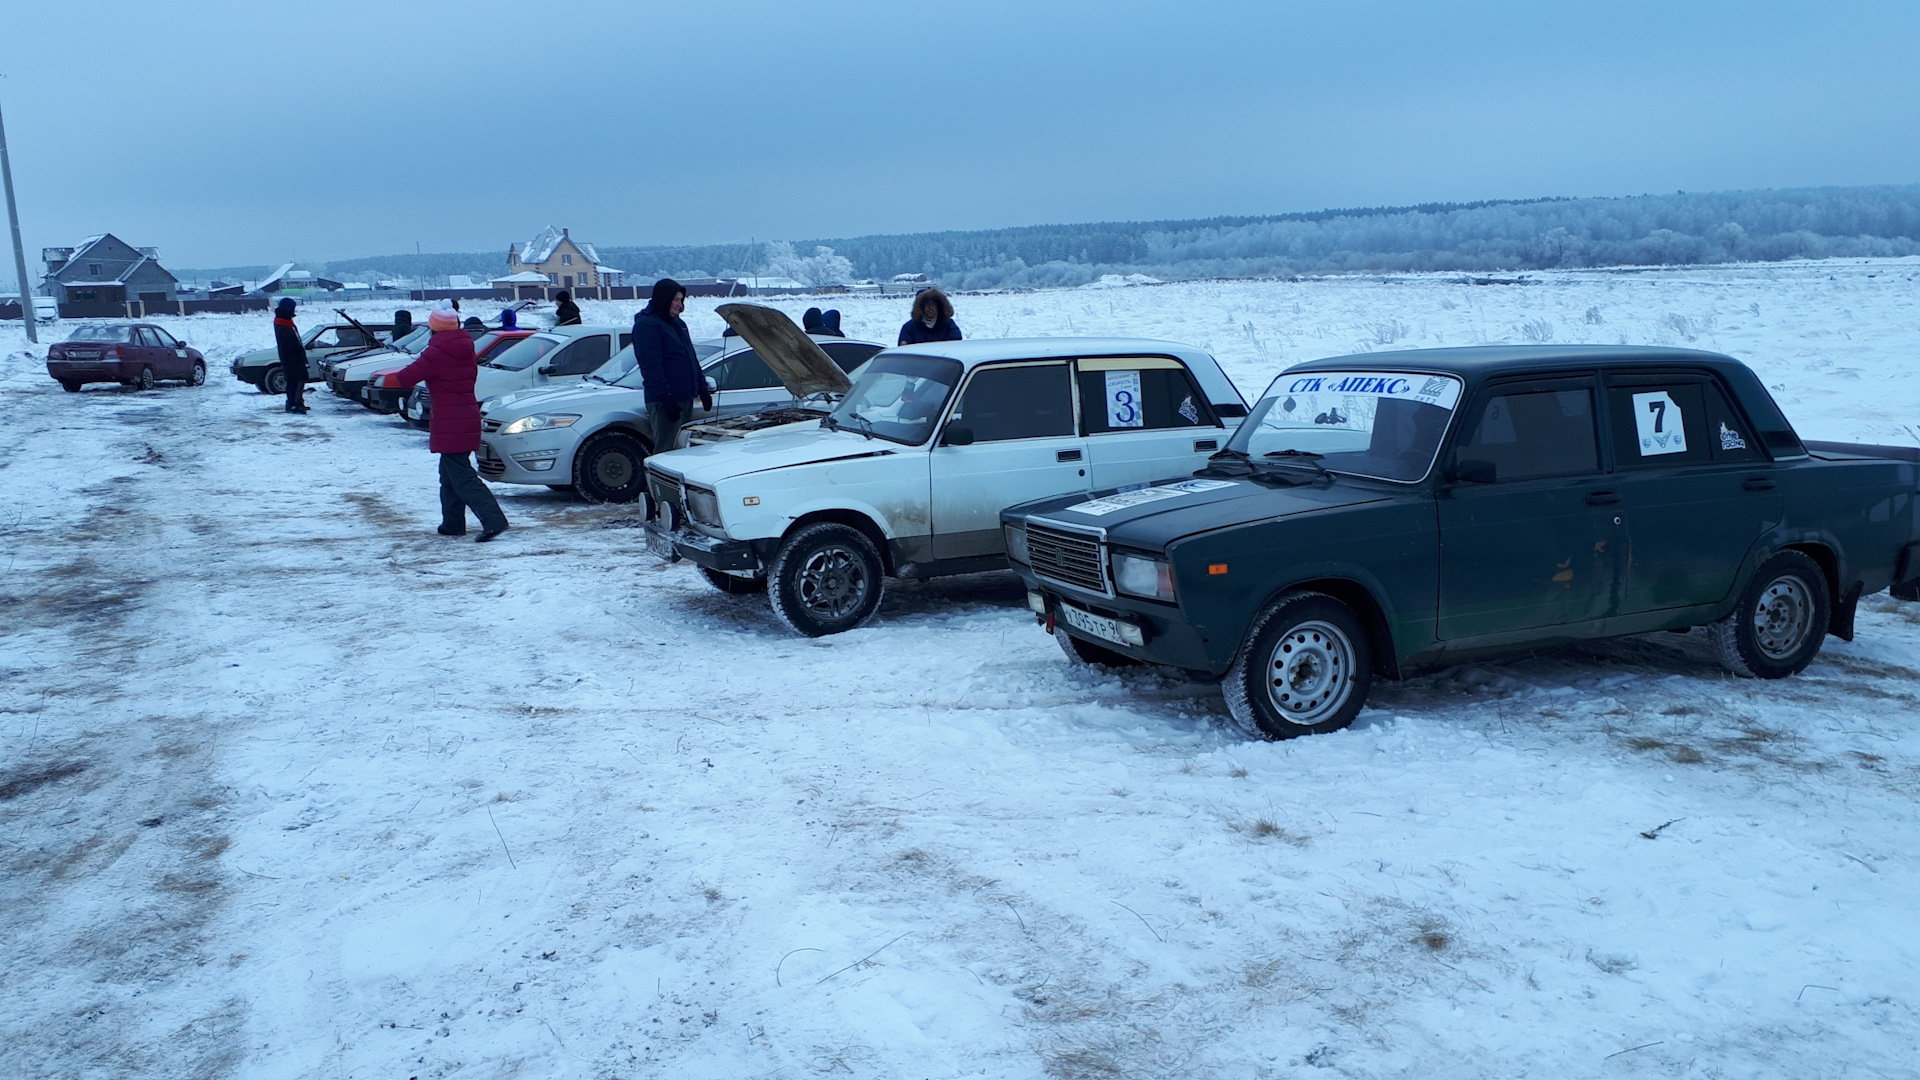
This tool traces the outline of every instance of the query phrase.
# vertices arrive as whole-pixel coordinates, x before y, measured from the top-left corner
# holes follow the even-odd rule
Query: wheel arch
[[[1257,610],[1262,610],[1289,593],[1312,592],[1324,594],[1340,601],[1356,613],[1368,635],[1368,642],[1373,654],[1373,672],[1395,681],[1402,677],[1390,623],[1384,606],[1369,586],[1354,578],[1338,576],[1321,576],[1293,582],[1273,591]]]
[[[879,554],[884,572],[889,576],[894,576],[895,568],[889,543],[883,530],[873,518],[859,510],[841,507],[816,509],[799,515],[783,532],[780,539],[781,544],[800,531],[812,525],[825,522],[841,524],[858,530],[872,542]]]

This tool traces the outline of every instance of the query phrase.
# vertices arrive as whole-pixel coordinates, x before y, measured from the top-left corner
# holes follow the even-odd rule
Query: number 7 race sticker
[[[1632,394],[1632,401],[1641,456],[1652,456],[1685,452],[1687,448],[1681,411],[1667,392],[1657,392]]]
[[[1109,428],[1135,428],[1144,426],[1141,404],[1141,378],[1138,370],[1108,370],[1105,374],[1107,419]]]

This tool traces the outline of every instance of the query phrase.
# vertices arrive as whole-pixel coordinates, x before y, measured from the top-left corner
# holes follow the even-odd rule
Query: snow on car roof
[[[984,339],[927,343],[898,347],[889,351],[950,358],[968,366],[1000,360],[1058,358],[1109,355],[1163,355],[1210,358],[1209,354],[1193,346],[1169,341],[1137,338],[1047,337]]]

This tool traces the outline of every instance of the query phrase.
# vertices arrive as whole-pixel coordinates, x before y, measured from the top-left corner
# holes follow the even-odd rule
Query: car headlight
[[[1163,559],[1117,552],[1111,557],[1115,586],[1118,591],[1138,596],[1171,602],[1175,599],[1171,566]]]
[[[1023,564],[1030,564],[1030,559],[1027,542],[1027,536],[1024,527],[1007,524],[1004,528],[1006,550],[1009,560]]]
[[[711,527],[721,527],[722,523],[717,496],[715,492],[689,486],[685,488],[686,505],[689,516],[695,521]]]
[[[554,428],[570,427],[582,417],[578,414],[534,414],[515,420],[500,430],[501,435],[512,435]]]

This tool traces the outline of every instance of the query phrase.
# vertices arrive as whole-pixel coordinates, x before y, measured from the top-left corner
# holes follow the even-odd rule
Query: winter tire
[[[196,361],[193,365],[186,382],[191,386],[201,386],[205,384],[207,375],[207,370],[204,363]]]
[[[1104,647],[1070,635],[1064,628],[1056,626],[1053,636],[1070,661],[1112,668],[1137,666],[1141,661]]]
[[[1797,551],[1783,551],[1767,559],[1756,571],[1730,614],[1711,627],[1725,667],[1736,675],[1775,680],[1801,672],[1821,649],[1830,617],[1830,594],[1822,569],[1809,557]]]
[[[1364,704],[1371,686],[1372,650],[1360,619],[1348,606],[1323,593],[1297,592],[1284,595],[1260,613],[1221,687],[1230,713],[1243,731],[1252,736],[1276,739],[1331,732],[1349,726]]]
[[[287,378],[283,368],[277,364],[268,368],[264,374],[260,386],[263,392],[272,395],[285,395],[287,388]]]
[[[82,388],[82,384],[70,381],[61,381],[61,385],[66,392],[73,393],[79,392]]]
[[[148,391],[154,388],[156,381],[153,370],[150,366],[143,366],[139,375],[133,384],[133,388],[139,391]]]
[[[745,576],[702,567],[700,571],[703,577],[717,590],[732,595],[749,595],[767,591],[768,587],[766,575],[759,573]]]
[[[573,464],[573,486],[585,500],[598,503],[631,503],[643,493],[645,486],[644,462],[647,452],[645,445],[632,436],[617,432],[604,432],[589,438],[576,455]]]
[[[769,599],[775,615],[801,635],[817,637],[843,632],[860,626],[877,611],[881,598],[883,566],[878,551],[865,533],[846,525],[824,521],[801,529],[783,543],[768,574]]]

